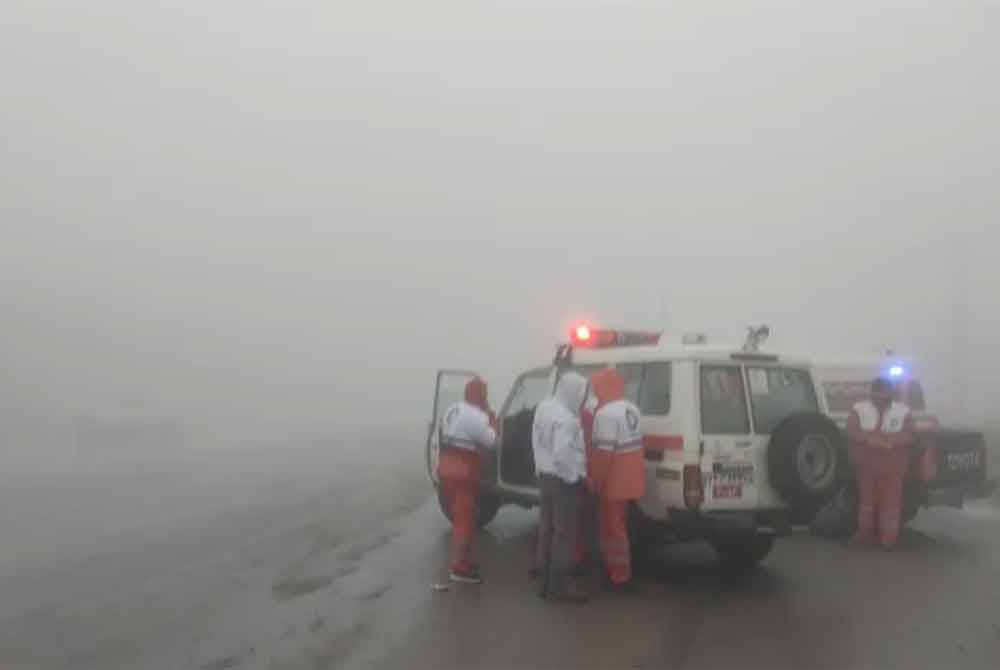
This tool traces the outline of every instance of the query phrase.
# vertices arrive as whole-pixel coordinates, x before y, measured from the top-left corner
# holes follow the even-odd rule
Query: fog
[[[75,417],[132,411],[180,419],[191,432],[233,439],[329,434],[373,426],[418,426],[428,413],[435,369],[470,366],[487,376],[496,405],[518,370],[545,362],[574,319],[740,338],[747,323],[770,323],[774,346],[818,353],[904,352],[916,357],[941,413],[976,423],[990,418],[1000,369],[996,214],[1000,140],[997,42],[987,30],[1000,15],[991,3],[949,2],[918,9],[879,3],[512,2],[330,3],[279,2],[143,3],[107,0],[79,3],[9,0],[0,11],[2,149],[0,153],[0,305],[4,310],[0,420],[9,436],[63,425]]]

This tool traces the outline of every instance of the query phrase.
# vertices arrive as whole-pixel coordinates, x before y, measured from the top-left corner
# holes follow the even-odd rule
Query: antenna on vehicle
[[[770,333],[769,328],[765,323],[758,327],[750,326],[747,327],[747,336],[743,346],[743,352],[757,352],[760,346],[768,337]]]

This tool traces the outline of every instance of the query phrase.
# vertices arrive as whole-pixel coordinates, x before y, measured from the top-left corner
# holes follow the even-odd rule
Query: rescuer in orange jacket
[[[630,548],[626,520],[628,502],[641,498],[645,493],[645,472],[639,409],[624,398],[625,381],[617,371],[609,368],[596,373],[592,379],[592,385],[599,404],[595,414],[590,469],[590,485],[598,499],[601,552],[610,586],[617,591],[628,591],[632,576]]]
[[[486,383],[475,377],[466,384],[464,399],[448,408],[442,417],[440,443],[441,447],[438,470],[442,491],[447,501],[452,527],[450,550],[450,579],[458,583],[482,583],[478,568],[472,560],[472,544],[475,534],[481,465],[480,450],[494,448],[497,440],[496,419],[488,404]]]
[[[900,533],[903,498],[903,483],[909,464],[910,451],[914,441],[914,425],[910,409],[904,404],[893,400],[892,383],[880,377],[872,382],[870,399],[856,404],[848,419],[847,432],[852,444],[858,483],[858,525],[855,540],[866,545],[880,542],[885,549],[894,546]]]

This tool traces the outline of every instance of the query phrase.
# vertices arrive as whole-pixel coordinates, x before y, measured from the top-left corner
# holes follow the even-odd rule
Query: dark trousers
[[[540,478],[541,508],[540,524],[536,562],[541,571],[543,593],[561,593],[565,591],[568,579],[575,566],[580,506],[583,489],[582,481],[570,484],[552,475],[542,474]]]

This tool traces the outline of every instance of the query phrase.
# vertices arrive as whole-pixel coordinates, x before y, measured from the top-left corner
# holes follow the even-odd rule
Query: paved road
[[[406,612],[389,621],[379,650],[354,657],[354,667],[407,668],[899,668],[1000,668],[1000,510],[990,503],[980,503],[965,511],[924,512],[893,553],[857,548],[800,535],[781,542],[761,570],[741,579],[726,578],[715,568],[709,548],[690,545],[667,548],[658,564],[641,578],[641,593],[632,597],[601,594],[588,606],[549,605],[535,598],[527,573],[534,520],[527,514],[505,512],[482,546],[482,560],[488,584],[419,595],[419,605],[405,600],[414,594],[412,587],[386,609]],[[401,582],[429,583],[444,558],[444,536]],[[442,524],[422,519],[438,529]]]
[[[213,670],[256,668],[319,670],[330,668],[498,668],[579,667],[602,668],[941,668],[996,668],[1000,659],[1000,508],[986,501],[967,510],[923,513],[895,553],[860,549],[798,535],[781,542],[761,570],[737,581],[720,575],[707,548],[692,544],[667,548],[641,580],[641,593],[627,598],[602,593],[587,607],[549,605],[537,599],[528,573],[535,516],[519,509],[504,509],[481,540],[480,553],[488,583],[480,587],[456,587],[442,594],[430,589],[443,576],[448,528],[432,500],[407,515],[350,537],[341,535],[345,518],[360,518],[380,501],[398,498],[400,482],[391,479],[366,488],[364,497],[343,485],[301,489],[286,496],[257,499],[254,506],[228,507],[162,532],[121,539],[88,558],[0,576],[0,669]]]

